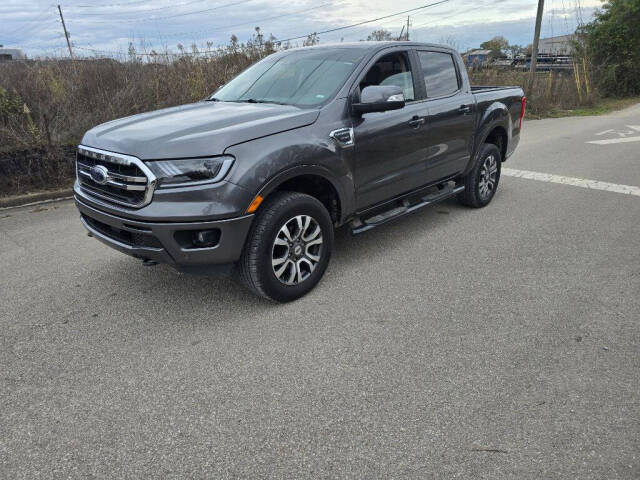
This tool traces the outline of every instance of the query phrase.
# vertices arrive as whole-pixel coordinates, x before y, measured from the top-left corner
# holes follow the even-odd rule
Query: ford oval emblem
[[[90,173],[91,179],[95,182],[101,185],[105,185],[108,181],[109,177],[109,172],[107,168],[101,165],[96,165],[91,168]]]

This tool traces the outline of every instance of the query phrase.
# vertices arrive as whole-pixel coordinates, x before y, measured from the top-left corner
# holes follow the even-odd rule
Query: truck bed
[[[521,101],[523,97],[523,91],[521,87],[517,86],[471,86],[471,92],[475,98],[479,114],[478,118],[479,122],[483,116],[484,112],[497,102],[505,106],[509,112],[512,120],[518,118],[521,110]]]

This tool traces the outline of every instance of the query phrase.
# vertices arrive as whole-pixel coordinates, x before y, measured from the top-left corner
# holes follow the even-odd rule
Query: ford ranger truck
[[[526,100],[520,87],[471,87],[461,56],[446,46],[409,42],[359,42],[279,51],[254,64],[201,102],[131,116],[102,124],[86,132],[78,148],[74,196],[84,226],[92,237],[149,265],[164,262],[182,271],[197,273],[236,272],[245,285],[258,295],[280,302],[292,301],[313,289],[326,271],[332,251],[335,228],[346,224],[356,235],[455,195],[464,206],[485,207],[497,192],[502,164],[514,151],[519,141]]]

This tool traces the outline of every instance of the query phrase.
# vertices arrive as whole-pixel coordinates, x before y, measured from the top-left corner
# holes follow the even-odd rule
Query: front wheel
[[[484,207],[491,201],[497,189],[500,177],[501,167],[501,155],[500,151],[496,145],[484,143],[480,148],[476,162],[472,169],[466,176],[461,179],[461,183],[465,185],[465,190],[459,194],[458,199],[464,205],[476,208]]]
[[[295,192],[275,192],[266,199],[255,219],[247,240],[239,265],[240,276],[244,284],[257,295],[281,302],[292,301],[304,295],[316,286],[322,277],[329,263],[333,242],[333,226],[329,213],[322,203],[312,196]]]

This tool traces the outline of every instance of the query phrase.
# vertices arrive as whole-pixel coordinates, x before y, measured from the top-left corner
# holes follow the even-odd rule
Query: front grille
[[[109,238],[134,247],[141,247],[162,248],[162,245],[156,237],[149,233],[137,232],[133,232],[116,228],[87,216],[83,214],[82,218],[88,225]]]
[[[84,193],[102,200],[134,208],[139,208],[148,204],[151,200],[155,183],[155,177],[147,167],[136,157],[104,151],[82,146],[78,146],[76,162],[76,171],[79,184]]]

